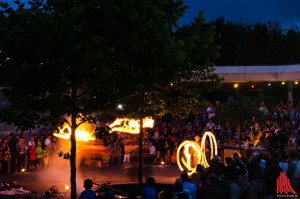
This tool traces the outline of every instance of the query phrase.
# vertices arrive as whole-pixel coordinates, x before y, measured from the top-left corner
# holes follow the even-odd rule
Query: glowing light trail
[[[190,175],[196,171],[196,167],[198,163],[202,165],[206,168],[209,167],[208,161],[207,160],[205,150],[206,152],[206,141],[207,137],[209,138],[210,154],[210,159],[212,159],[216,154],[217,156],[217,143],[215,137],[211,132],[208,131],[204,133],[204,134],[201,141],[200,146],[195,141],[187,140],[181,143],[178,148],[177,151],[177,162],[178,166],[181,171],[186,170],[189,175]]]
[[[138,134],[140,131],[140,127],[139,120],[132,119],[128,118],[117,118],[113,123],[109,125],[110,129],[110,133],[114,132],[115,131],[124,132],[132,134]],[[143,119],[143,127],[146,128],[152,128],[154,124],[154,120],[151,118],[148,117]]]

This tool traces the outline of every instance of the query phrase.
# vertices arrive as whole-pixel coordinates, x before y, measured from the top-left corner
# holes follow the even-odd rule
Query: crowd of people
[[[239,134],[236,128],[229,121],[224,125],[219,124],[215,118],[218,113],[217,105],[212,103],[208,103],[207,108],[199,114],[190,113],[186,116],[173,115],[168,114],[163,117],[156,119],[154,128],[146,130],[143,143],[144,149],[144,158],[148,163],[159,164],[163,161],[167,164],[176,164],[176,152],[180,143],[186,140],[200,139],[205,131],[211,131],[215,136],[218,143],[218,156],[211,160],[209,168],[203,169],[202,173],[197,174],[194,183],[198,188],[197,194],[201,195],[203,188],[203,184],[207,185],[218,184],[220,179],[227,181],[236,197],[230,198],[239,198],[246,196],[249,191],[263,191],[255,194],[270,194],[276,192],[276,180],[280,171],[285,172],[295,190],[299,191],[299,185],[300,179],[293,176],[296,168],[299,152],[300,108],[300,104],[286,103],[280,103],[271,107],[267,107],[263,102],[258,107],[266,116],[267,120],[263,123],[244,123]],[[51,156],[56,155],[60,149],[58,139],[54,137],[51,131],[45,129],[39,134],[24,133],[18,134],[12,133],[0,138],[0,144],[1,173],[22,172],[22,169],[31,170],[39,170],[48,167],[51,162]],[[107,166],[114,163],[114,158],[117,157],[117,161],[120,165],[131,161],[132,150],[128,150],[128,146],[124,140],[118,133],[109,135],[104,145],[108,148],[101,158],[105,162]],[[255,136],[257,139],[256,146],[263,146],[267,152],[263,154],[256,151],[247,158],[240,154],[234,157],[225,157],[224,152],[224,148],[231,147],[239,147],[238,143],[253,143]],[[257,186],[255,190],[251,190],[251,186]],[[248,183],[245,182],[245,178],[248,178]]]
[[[152,176],[146,179],[146,185],[142,192],[142,198],[145,199],[263,199],[286,198],[299,198],[300,170],[296,167],[300,163],[298,159],[300,154],[294,150],[289,152],[288,162],[280,162],[276,159],[262,162],[264,157],[260,154],[254,153],[251,158],[247,161],[244,157],[240,157],[238,153],[234,153],[232,157],[226,157],[224,163],[220,160],[218,156],[215,156],[208,168],[204,168],[201,164],[197,164],[196,171],[190,177],[186,171],[182,171],[180,177],[175,179],[175,182],[172,187],[167,187],[164,189],[159,191],[155,185],[155,180]],[[282,173],[287,176],[289,180],[282,181],[280,186],[285,186],[284,189],[280,189],[278,178]]]
[[[0,166],[1,174],[7,174],[28,171],[40,170],[49,167],[49,164],[51,164],[51,156],[58,154],[60,149],[59,142],[57,138],[53,136],[49,130],[43,129],[40,135],[29,133],[31,132],[25,133],[16,134],[12,132],[5,136],[0,138]]]

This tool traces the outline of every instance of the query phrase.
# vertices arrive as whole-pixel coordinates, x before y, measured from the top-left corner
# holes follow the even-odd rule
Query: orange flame
[[[95,140],[95,136],[94,135],[91,131],[91,127],[92,125],[87,123],[83,123],[85,124],[82,124],[77,128],[75,132],[75,136],[77,141],[84,141],[86,142]],[[65,139],[70,139],[71,132],[71,128],[66,124],[63,124],[65,125],[61,128],[59,128],[59,133],[54,133],[54,136]],[[92,128],[94,128],[93,126]]]
[[[67,184],[65,184],[65,190],[68,191],[70,190],[70,186]]]
[[[110,129],[110,133],[115,131],[124,132],[132,134],[138,134],[140,131],[140,124],[139,120],[132,119],[128,118],[117,118],[113,123],[109,125]],[[147,117],[143,119],[143,127],[146,128],[152,128],[154,124],[154,120],[151,118]]]

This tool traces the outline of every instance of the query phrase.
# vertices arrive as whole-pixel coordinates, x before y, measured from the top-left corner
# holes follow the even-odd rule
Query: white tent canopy
[[[215,73],[224,78],[226,83],[227,82],[237,82],[260,81],[293,81],[300,80],[300,64],[295,64],[297,65],[290,65],[268,66],[216,66],[215,69],[216,67]]]

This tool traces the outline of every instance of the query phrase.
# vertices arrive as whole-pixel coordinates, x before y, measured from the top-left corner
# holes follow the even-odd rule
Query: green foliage
[[[70,158],[71,172],[71,198],[76,198],[76,149],[75,130],[83,122],[95,122],[94,113],[113,110],[117,103],[125,102],[126,111],[139,118],[144,116],[161,114],[174,108],[188,110],[197,109],[200,102],[202,87],[208,87],[218,85],[220,81],[213,73],[213,61],[218,55],[218,47],[212,46],[213,30],[202,25],[204,20],[201,13],[192,24],[178,28],[177,21],[182,15],[186,8],[183,0],[174,1],[166,0],[157,1],[143,0],[92,0],[88,1],[78,0],[49,0],[45,2],[38,0],[27,1],[29,8],[25,8],[23,3],[16,1],[19,6],[16,10],[1,2],[0,16],[2,21],[0,31],[0,53],[1,72],[5,72],[6,80],[5,84],[6,88],[3,92],[9,100],[11,106],[1,112],[1,121],[5,121],[25,129],[50,123],[55,126],[64,122],[68,122],[72,130],[71,135],[71,155],[67,153],[59,153],[66,159]],[[65,119],[64,115],[71,116],[71,122]]]
[[[172,64],[172,68],[168,69],[167,74],[171,75],[168,81],[165,75],[157,77],[165,81],[162,85],[157,83],[154,85],[145,87],[139,87],[136,92],[120,100],[120,103],[126,104],[125,111],[122,113],[132,117],[151,116],[160,116],[169,112],[176,114],[191,112],[198,113],[204,105],[203,97],[203,93],[220,86],[222,80],[214,72],[213,62],[218,56],[219,46],[213,45],[214,31],[213,27],[211,27],[203,23],[204,21],[203,14],[200,12],[197,18],[189,25],[178,27],[173,31],[174,43],[177,47],[177,51],[173,58],[176,64]]]
[[[52,0],[43,4],[39,1],[30,1],[30,9],[25,9],[22,4],[15,10],[5,9],[1,12],[8,14],[3,23],[7,31],[2,31],[2,44],[1,63],[8,78],[7,85],[9,89],[4,92],[10,99],[14,107],[15,113],[26,112],[30,111],[32,115],[39,116],[34,122],[41,123],[43,118],[47,117],[54,121],[59,115],[80,113],[87,116],[94,110],[109,110],[116,104],[114,100],[148,90],[154,90],[158,85],[162,86],[166,85],[178,75],[178,64],[183,65],[183,53],[180,49],[180,40],[176,39],[173,31],[177,26],[176,22],[182,14],[186,7],[182,1],[161,1],[157,2],[147,1],[89,1],[89,3],[75,0],[69,1],[58,1]],[[31,127],[18,116],[18,120],[22,128]],[[17,119],[10,117],[5,117],[9,119]],[[7,56],[11,60],[6,60]]]
[[[245,124],[247,125],[251,125],[255,122],[261,123],[261,122],[265,121],[266,117],[259,109],[256,104],[249,102],[240,101],[236,101],[232,100],[233,101],[228,101],[224,103],[217,107],[217,119],[219,123],[223,125],[227,122],[231,122],[229,123],[233,125],[233,127],[237,127],[239,125],[241,126]]]
[[[219,18],[213,23],[216,27],[215,44],[221,46],[220,54],[222,54],[216,62],[219,65],[254,65],[291,64],[300,62],[300,54],[299,56],[300,49],[299,45],[300,41],[300,36],[299,27],[292,27],[288,29],[283,27],[281,23],[270,21],[266,23],[262,23],[248,24],[225,21],[224,18]]]

